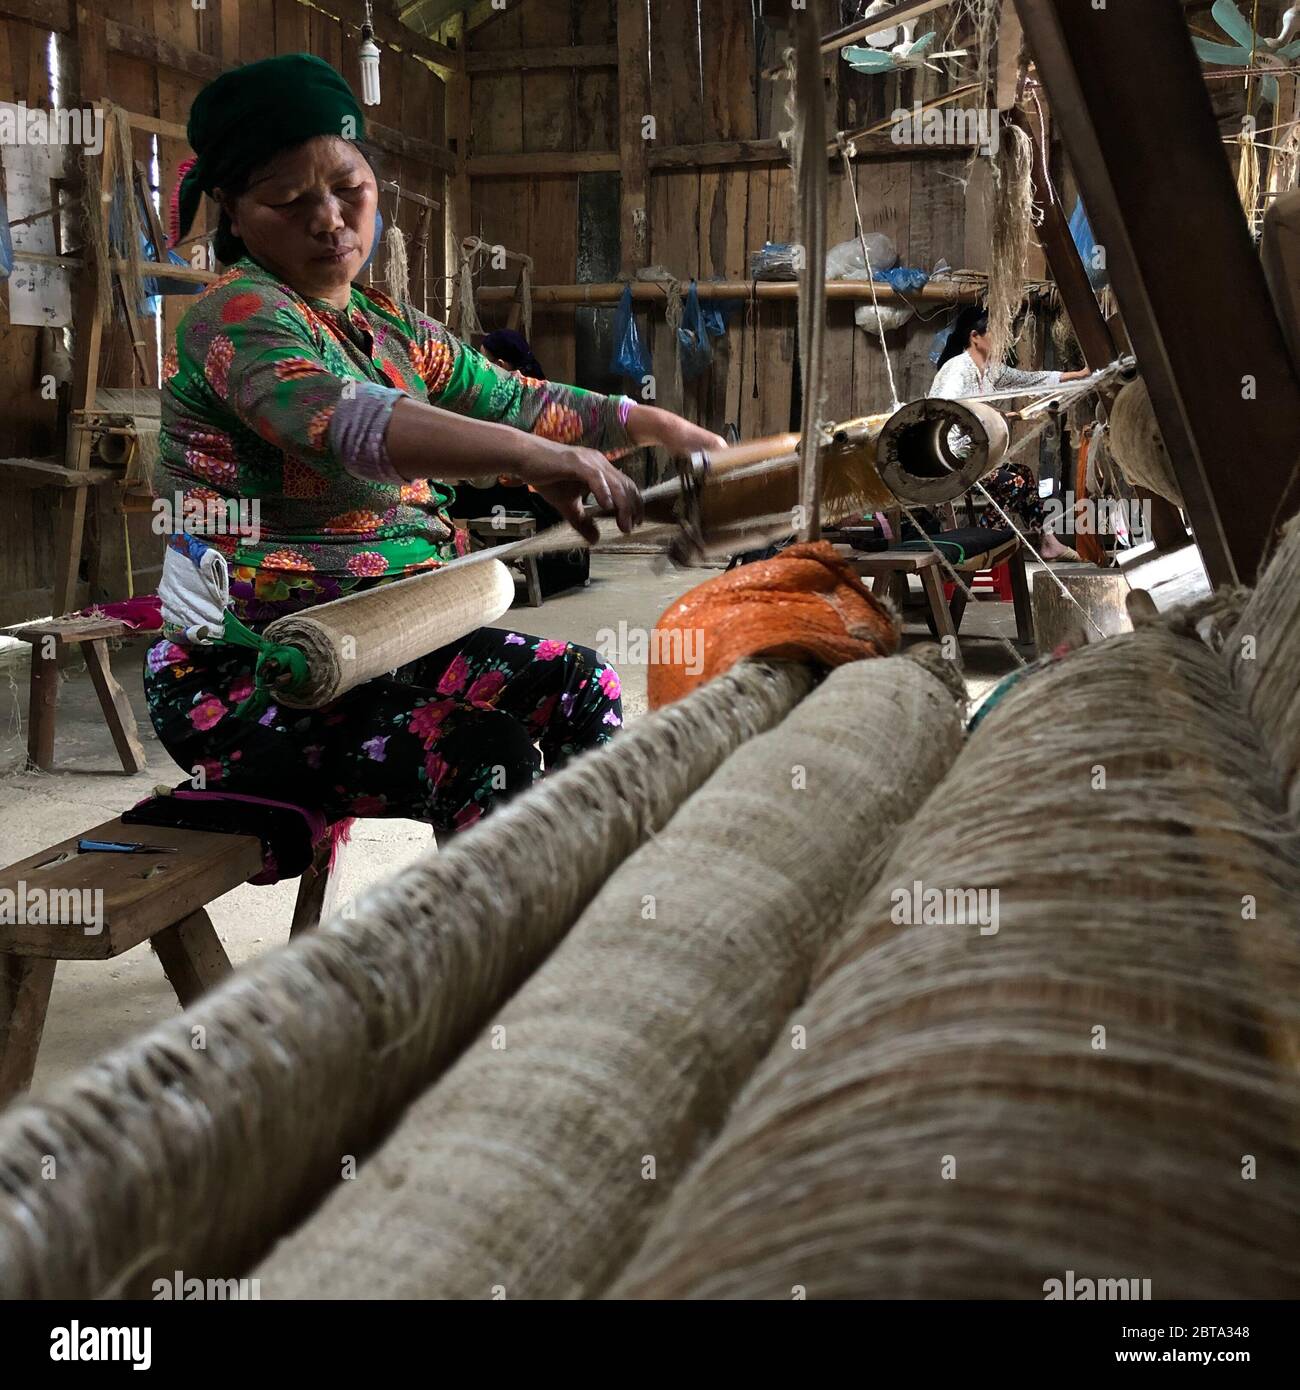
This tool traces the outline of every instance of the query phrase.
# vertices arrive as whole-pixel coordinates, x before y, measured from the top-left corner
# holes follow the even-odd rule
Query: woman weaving
[[[929,394],[936,399],[968,399],[1003,390],[1030,390],[1090,376],[1087,368],[1071,371],[1023,371],[993,360],[987,310],[974,304],[960,311],[940,360]],[[1004,511],[1017,514],[1030,540],[1036,540],[1039,555],[1044,561],[1077,560],[1078,555],[1044,527],[1045,511],[1033,472],[1021,463],[1005,463],[983,480],[983,486]],[[966,457],[971,441],[955,429],[949,436],[950,448],[956,457]],[[998,530],[1003,522],[995,510],[989,508],[979,516],[979,525]]]
[[[236,535],[210,528],[170,537],[161,585],[166,638],[147,653],[145,683],[152,721],[168,753],[213,789],[272,796],[318,807],[329,817],[397,815],[428,821],[442,832],[472,824],[489,807],[572,754],[607,741],[622,722],[618,675],[585,647],[487,628],[314,711],[288,710],[255,691],[256,632],[276,617],[446,563],[460,548],[446,509],[455,492],[440,480],[514,476],[529,484],[588,539],[595,527],[581,515],[587,493],[630,531],[640,517],[640,494],[604,453],[657,443],[678,454],[724,446],[719,438],[665,411],[501,371],[435,322],[354,281],[373,249],[378,189],[373,170],[353,140],[363,136],[363,116],[344,79],[321,59],[303,54],[271,58],[224,74],[198,93],[187,130],[196,157],[178,191],[173,239],[187,234],[205,192],[220,206],[215,251],[228,270],[185,314],[165,363],[158,493],[211,507],[256,504],[257,524]]]

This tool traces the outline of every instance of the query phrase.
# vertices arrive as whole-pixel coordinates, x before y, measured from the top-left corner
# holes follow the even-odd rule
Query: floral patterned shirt
[[[616,398],[502,372],[438,323],[413,310],[406,314],[380,290],[354,284],[347,310],[302,297],[252,259],[238,262],[197,299],[179,324],[175,346],[166,354],[156,492],[181,506],[175,527],[224,552],[230,564],[232,608],[243,621],[259,623],[387,578],[438,565],[457,554],[457,535],[445,509],[455,495],[451,487],[432,480],[400,482],[361,458],[340,456],[331,422],[342,400],[383,387],[474,418],[499,422],[555,440],[613,452],[630,446]]]

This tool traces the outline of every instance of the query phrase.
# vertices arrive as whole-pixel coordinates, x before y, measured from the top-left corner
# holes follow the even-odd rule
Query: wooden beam
[[[176,44],[153,33],[113,19],[106,19],[105,30],[110,51],[145,60],[152,66],[176,70],[206,82],[217,77],[226,67],[218,58],[195,49]]]
[[[518,70],[618,67],[618,48],[614,45],[576,45],[567,47],[489,51],[466,54],[465,68],[468,73],[489,73]]]
[[[1022,108],[1014,111],[1011,118],[1031,141],[1033,200],[1043,219],[1037,230],[1038,239],[1087,366],[1094,371],[1108,366],[1118,354],[1070,230],[1066,213],[1060,202],[1044,158],[1048,137],[1047,131],[1037,129],[1029,114]]]
[[[444,223],[444,263],[448,268],[458,265],[458,248],[462,240],[472,233],[472,193],[468,165],[472,126],[471,85],[467,69],[451,75],[447,81],[445,99],[447,140],[455,159],[455,166],[447,178],[448,215]],[[460,51],[465,52],[464,13],[456,15],[444,32],[453,40]]]
[[[617,0],[618,95],[618,152],[621,169],[620,190],[620,271],[627,276],[650,260],[650,234],[647,204],[648,161],[649,149],[644,130],[644,121],[650,113],[648,58],[650,47],[646,6],[639,0]]]
[[[375,122],[367,117],[365,125],[365,140],[388,152],[426,164],[445,172],[454,172],[456,168],[456,158],[452,151],[444,147]]]
[[[789,153],[777,138],[712,142],[650,149],[647,163],[651,171],[676,170],[716,166],[766,164],[788,164]],[[855,160],[890,158],[949,157],[968,154],[978,146],[975,142],[897,143],[887,131],[854,136]],[[838,145],[828,145],[827,158],[840,159]]]
[[[617,303],[627,285],[621,282],[532,286],[531,293],[534,308],[549,306],[570,306]],[[755,293],[759,299],[796,300],[800,289],[795,281],[752,281],[736,279],[727,281],[701,281],[696,286],[700,300],[745,300]],[[901,293],[882,282],[876,282],[874,298],[881,304],[929,302],[963,303],[978,302],[985,293],[983,287],[958,288],[931,283],[916,291]],[[870,302],[874,296],[870,282],[859,280],[827,281],[827,299]],[[633,300],[640,303],[663,303],[666,298],[665,287],[652,281],[630,281]],[[514,286],[486,286],[478,289],[475,297],[480,304],[509,302],[516,294]]]
[[[1293,481],[1300,452],[1300,389],[1243,214],[1179,0],[1148,0],[1125,9],[1124,24],[1082,0],[1016,0],[1019,16],[1100,244],[1211,583],[1252,582],[1281,522],[1297,507]],[[1210,335],[1187,331],[1189,307],[1194,301],[1198,320],[1214,326]],[[1133,81],[1133,54],[1141,54],[1141,81]]]
[[[71,28],[72,18],[72,0],[0,0],[0,19],[15,19],[34,24],[59,33],[67,32]]]
[[[842,47],[856,43],[869,34],[923,17],[950,4],[954,0],[905,0],[893,10],[874,16],[871,20],[854,22],[826,35],[822,42],[822,53],[827,54],[837,53]],[[781,67],[773,67],[766,70],[763,75],[768,78],[777,77],[785,70]]]
[[[536,176],[558,174],[578,174],[598,172],[619,172],[620,158],[618,151],[554,151],[531,153],[524,152],[474,156],[467,160],[468,174],[472,177]]]
[[[409,53],[437,70],[444,77],[461,66],[463,56],[449,47],[432,39],[401,22],[386,6],[382,0],[372,5],[372,22],[377,43]],[[363,0],[312,0],[311,7],[319,10],[359,34],[365,15]]]

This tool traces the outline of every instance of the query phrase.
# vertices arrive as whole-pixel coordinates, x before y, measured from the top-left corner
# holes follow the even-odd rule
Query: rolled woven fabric
[[[776,1033],[806,985],[816,952],[836,927],[859,874],[869,879],[908,815],[940,777],[961,744],[961,724],[951,692],[918,665],[903,658],[843,666],[774,730],[739,747],[660,832],[613,873],[561,946],[439,1083],[418,1100],[373,1159],[256,1270],[263,1297],[393,1298],[585,1296],[600,1292],[635,1248],[653,1212],[721,1121],[738,1087],[773,1040],[778,1051],[800,1046],[799,1038]]]
[[[0,1114],[0,1298],[147,1296],[155,1276],[239,1274],[336,1182],[349,1156],[362,1156],[551,950],[614,867],[673,813],[742,740],[772,727],[804,696],[813,679],[805,668],[749,663],[667,711],[641,719],[607,748],[587,753],[440,850],[405,868],[320,928],[249,964],[193,1005],[65,1080],[40,1101],[14,1102]]]
[[[1224,649],[1236,684],[1240,688],[1280,777],[1292,815],[1300,815],[1300,518],[1291,521]]]
[[[1164,443],[1145,382],[1139,379],[1123,386],[1111,407],[1108,431],[1109,448],[1111,455],[1130,484],[1148,489],[1179,507],[1183,505],[1182,494]]]
[[[266,643],[300,648],[307,656],[308,680],[287,691],[276,689],[276,701],[291,708],[318,708],[355,687],[433,651],[495,621],[511,607],[515,593],[513,577],[503,562],[492,560],[413,576],[281,618],[267,626],[263,634]]]
[[[650,707],[660,708],[723,672],[738,660],[759,655],[807,661],[825,668],[897,651],[901,633],[896,619],[827,542],[790,546],[771,559],[745,565],[701,583],[669,607],[656,623],[655,634],[661,659],[649,667],[647,688]]]
[[[1077,652],[1015,688],[990,714],[905,833],[846,931],[819,963],[812,993],[784,1024],[807,1028],[805,1051],[775,1045],[611,1292],[623,1298],[1286,1298],[1300,1293],[1300,1094],[1296,1066],[1300,1051],[1300,850],[1253,728],[1234,699],[1218,658],[1199,644],[1154,626]]]

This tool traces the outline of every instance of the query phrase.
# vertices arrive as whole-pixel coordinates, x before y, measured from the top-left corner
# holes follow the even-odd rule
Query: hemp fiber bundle
[[[495,621],[510,608],[514,598],[514,581],[507,567],[497,559],[478,564],[433,571],[356,594],[274,621],[263,632],[267,643],[299,647],[307,656],[307,681],[289,691],[276,690],[276,701],[291,708],[318,708],[355,687],[433,651]]]
[[[862,870],[870,879],[901,824],[941,776],[961,745],[961,724],[951,691],[915,662],[901,657],[842,666],[773,731],[740,747],[662,830],[615,872],[556,951],[450,1071],[415,1104],[382,1149],[256,1271],[264,1297],[491,1298],[496,1286],[509,1298],[584,1296],[600,1292],[635,1248],[651,1214],[722,1120],[737,1089],[774,1039],[778,1053],[800,1044],[777,1030],[806,987],[813,961]]]
[[[1245,609],[1225,649],[1236,682],[1243,694],[1280,778],[1291,813],[1300,817],[1300,519],[1292,519]]]
[[[1145,487],[1179,507],[1183,506],[1181,492],[1165,447],[1146,385],[1140,378],[1125,385],[1118,394],[1111,408],[1108,431],[1110,453],[1131,486]]]
[[[347,1155],[363,1155],[550,951],[618,863],[671,815],[737,745],[776,724],[812,685],[806,668],[748,663],[673,707],[638,721],[609,748],[581,757],[452,842],[365,895],[352,910],[245,967],[190,1008],[71,1077],[40,1101],[14,1103],[0,1115],[0,1298],[138,1295],[158,1276],[228,1277],[243,1271],[338,1178]]]
[[[1300,851],[1255,735],[1212,652],[1157,625],[1080,650],[1014,689],[987,716],[943,782],[908,826],[872,892],[818,967],[812,993],[784,1027],[807,1026],[806,1051],[776,1044],[738,1100],[726,1127],[673,1197],[612,1293],[623,1297],[1060,1297],[1068,1281],[1124,1280],[1117,1298],[1294,1298],[1300,1291],[1300,1092],[1298,1086]],[[939,922],[926,892],[998,890],[961,924],[953,903]]]

